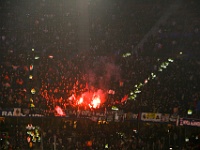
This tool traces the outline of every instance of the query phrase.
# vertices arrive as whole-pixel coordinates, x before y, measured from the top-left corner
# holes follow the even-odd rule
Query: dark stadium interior
[[[117,150],[200,150],[200,145],[200,26],[200,0],[55,0],[0,0],[0,137],[0,150],[102,150],[106,149]]]

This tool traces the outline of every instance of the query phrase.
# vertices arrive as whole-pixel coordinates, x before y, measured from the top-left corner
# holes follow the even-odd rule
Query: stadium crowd
[[[120,104],[120,107],[126,112],[130,111],[136,113],[143,111],[150,112],[173,113],[174,108],[177,108],[180,115],[186,117],[188,109],[192,109],[195,118],[199,118],[200,108],[200,95],[198,82],[200,75],[199,67],[200,63],[198,56],[199,54],[199,33],[200,23],[198,19],[199,15],[198,6],[195,1],[191,1],[183,0],[182,5],[164,24],[160,25],[155,35],[150,37],[140,49],[133,51],[139,42],[163,14],[164,10],[169,6],[169,1],[162,1],[157,0],[153,4],[149,1],[131,1],[124,3],[118,0],[106,2],[106,6],[102,0],[89,1],[90,35],[90,50],[82,52],[78,51],[77,46],[78,35],[77,30],[77,17],[76,2],[66,1],[61,1],[57,3],[44,1],[23,1],[17,5],[12,0],[4,2],[0,7],[0,16],[2,20],[0,23],[0,46],[1,50],[0,61],[0,79],[1,83],[0,90],[0,109],[17,107],[26,108],[34,107],[45,111],[47,115],[54,110],[55,106],[59,106],[64,109],[69,109],[76,106],[76,101],[73,101],[73,96],[78,97],[84,92],[102,90],[106,95],[106,99],[105,105],[110,106],[114,103]],[[109,142],[109,149],[140,149],[152,145],[142,138],[135,138],[134,133],[126,130],[132,127],[126,128],[122,125],[115,128],[113,124],[99,126],[87,125],[87,128],[80,127],[79,132],[75,132],[77,138],[65,139],[65,134],[73,134],[51,128],[54,125],[50,125],[45,132],[44,140],[49,141],[50,147],[54,134],[52,131],[58,130],[59,141],[64,147],[81,149],[104,149]],[[128,99],[126,104],[121,105],[121,100],[124,96],[129,95],[138,83],[145,83],[137,97],[133,100]],[[156,149],[164,149],[167,144],[160,140],[168,137],[168,134],[162,131],[158,139],[152,140],[161,147]],[[175,60],[165,70],[159,71],[160,64],[168,59],[169,58]],[[156,75],[155,79],[147,80],[148,76],[152,73]],[[147,137],[152,137],[156,127],[153,128]],[[33,87],[37,92],[33,95],[30,91]],[[118,137],[111,142],[106,140],[112,140],[111,135]],[[114,94],[107,94],[108,89],[114,91]],[[125,138],[117,133],[124,133]],[[146,127],[144,131],[149,130]],[[29,79],[32,74],[33,78]],[[61,141],[69,141],[66,143]]]
[[[99,7],[100,10],[96,9],[100,1],[89,2],[92,19],[91,26],[91,48],[97,47],[97,53],[91,53],[91,51],[75,53],[76,49],[76,18],[75,3],[71,4],[67,10],[61,3],[55,4],[59,6],[56,10],[47,10],[52,6],[43,1],[33,2],[22,12],[15,13],[15,9],[10,9],[21,6],[14,6],[9,0],[2,9],[2,18],[8,18],[15,14],[14,19],[7,19],[1,26],[1,44],[3,56],[1,54],[1,107],[30,107],[29,101],[31,85],[37,89],[34,98],[34,105],[43,109],[54,109],[56,103],[64,108],[73,102],[69,101],[69,97],[73,95],[79,95],[88,90],[96,90],[101,89],[105,91],[111,89],[115,91],[113,99],[119,101],[124,95],[129,94],[130,90],[137,84],[144,81],[151,72],[157,72],[160,63],[169,57],[176,60],[165,72],[160,73],[154,82],[149,82],[144,88],[138,100],[143,105],[153,105],[149,111],[153,111],[157,112],[161,111],[169,113],[174,106],[183,109],[183,114],[187,111],[188,107],[192,108],[199,101],[198,82],[199,74],[198,67],[199,63],[196,57],[198,52],[199,34],[198,29],[199,23],[196,18],[195,9],[191,12],[192,5],[185,4],[173,16],[169,18],[165,24],[160,26],[156,35],[145,43],[140,55],[130,50],[136,44],[127,42],[124,37],[127,32],[131,35],[126,37],[133,42],[136,41],[129,37],[135,33],[135,28],[141,37],[148,31],[153,24],[149,23],[141,33],[138,28],[142,25],[136,25],[132,27],[134,31],[122,31],[119,29],[128,30],[135,22],[119,20],[122,18],[129,21],[125,16],[132,17],[140,23],[146,24],[134,17],[134,13],[141,13],[145,20],[157,12],[161,15],[164,8],[164,4],[158,1],[155,5],[151,3],[144,4],[140,2],[127,3],[121,6],[121,2],[110,3],[105,7]],[[39,4],[38,10],[30,11],[34,14],[28,14],[30,6],[34,6]],[[140,12],[142,6],[148,9],[152,8],[152,4],[154,9],[147,13],[144,11]],[[29,81],[30,69],[33,64],[33,80]],[[25,29],[17,29],[22,23],[30,25]],[[184,19],[180,15],[186,13],[188,20],[183,23]],[[134,5],[137,9],[132,12],[127,7]],[[120,22],[126,26],[122,28],[119,24],[113,23],[112,21]],[[101,39],[95,39],[101,37],[97,33],[105,33]],[[66,46],[66,41],[69,41],[71,47]],[[121,57],[129,52],[131,56]],[[112,40],[106,39],[105,35],[108,35]],[[21,18],[25,18],[23,22],[18,22]],[[154,23],[158,18],[157,14],[154,19]],[[187,24],[192,21],[196,24]],[[106,13],[99,16],[102,11]],[[39,60],[34,60],[37,55]],[[132,111],[133,105],[129,105]],[[97,13],[92,13],[95,9]],[[114,25],[108,29],[109,25]],[[31,51],[33,47],[36,51]],[[63,11],[62,15],[58,12]],[[12,27],[11,24],[17,24]],[[124,40],[116,39],[118,37]],[[106,47],[100,45],[103,43]],[[45,11],[41,12],[42,8]],[[36,38],[33,36],[37,34]],[[107,43],[101,41],[106,41]]]

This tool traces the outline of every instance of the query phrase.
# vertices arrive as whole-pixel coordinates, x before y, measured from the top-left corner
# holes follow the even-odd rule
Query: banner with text
[[[180,118],[179,122],[180,126],[193,126],[200,127],[200,119],[184,118]]]

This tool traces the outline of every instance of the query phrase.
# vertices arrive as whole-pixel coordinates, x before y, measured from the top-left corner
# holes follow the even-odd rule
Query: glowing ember
[[[64,116],[65,114],[61,108],[62,107],[57,106],[56,105],[55,110],[58,116]]]
[[[82,97],[78,100],[77,104],[79,105],[83,103],[83,97]]]
[[[52,59],[53,59],[53,55],[49,55],[49,58]]]
[[[33,65],[29,65],[31,66],[29,67],[31,72],[33,69]]]
[[[99,107],[100,103],[101,103],[100,96],[98,95],[93,95],[93,98],[91,104],[92,107],[95,108]]]

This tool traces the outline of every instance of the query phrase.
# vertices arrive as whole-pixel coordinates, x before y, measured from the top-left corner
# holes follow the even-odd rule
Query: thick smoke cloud
[[[93,62],[92,63],[91,67],[86,71],[88,76],[88,83],[90,87],[94,87],[97,89],[105,89],[112,88],[110,84],[108,83],[117,82],[120,80],[121,76],[121,70],[119,66],[117,64],[116,66],[115,60],[108,57],[102,56],[104,57],[101,57],[95,58]],[[88,67],[86,68],[88,69]]]

